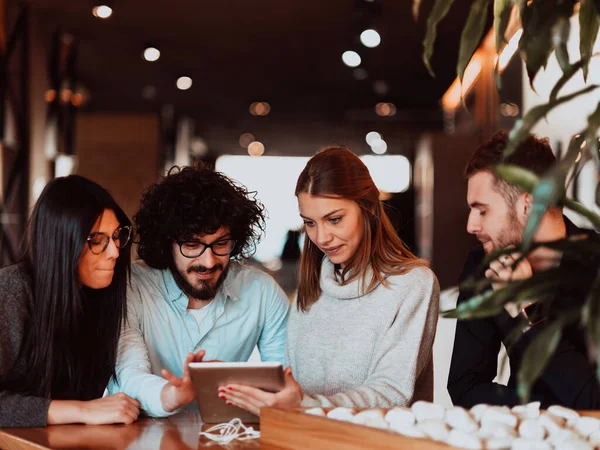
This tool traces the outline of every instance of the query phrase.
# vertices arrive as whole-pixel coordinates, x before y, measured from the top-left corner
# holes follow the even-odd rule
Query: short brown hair
[[[518,147],[515,152],[503,161],[503,154],[508,142],[508,133],[504,131],[498,131],[488,141],[477,148],[471,157],[464,171],[464,176],[468,179],[479,172],[486,171],[495,175],[495,188],[504,197],[508,204],[513,204],[520,193],[524,192],[521,188],[496,177],[492,168],[502,162],[509,164],[516,165],[529,170],[540,176],[547,172],[556,163],[556,158],[549,144],[548,138],[539,138],[531,133]]]

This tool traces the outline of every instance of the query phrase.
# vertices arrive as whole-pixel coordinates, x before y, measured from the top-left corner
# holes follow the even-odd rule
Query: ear
[[[532,207],[533,203],[533,198],[531,194],[527,193],[521,193],[515,204],[516,211],[519,218],[526,220],[531,212]]]

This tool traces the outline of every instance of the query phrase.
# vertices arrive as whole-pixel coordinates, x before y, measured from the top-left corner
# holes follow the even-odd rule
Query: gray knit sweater
[[[29,311],[32,306],[32,298],[31,281],[23,267],[18,265],[14,265],[0,269],[0,415],[0,427],[30,427],[46,425],[50,399],[23,395],[6,390],[5,385],[9,383],[14,384],[25,375],[26,371],[24,355],[20,352],[26,331],[26,326],[29,316]]]
[[[333,264],[325,257],[321,273],[322,295],[306,314],[299,311],[294,303],[289,317],[286,346],[286,358],[304,392],[303,406],[341,406],[361,408],[407,406],[418,400],[433,400],[433,369],[432,350],[439,310],[439,286],[433,271],[423,267],[416,268],[405,274],[388,277],[389,289],[382,285],[362,296],[360,280],[341,287],[335,278]]]

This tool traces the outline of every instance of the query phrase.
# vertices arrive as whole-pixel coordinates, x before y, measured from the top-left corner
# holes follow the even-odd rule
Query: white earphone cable
[[[205,431],[201,431],[198,435],[207,437],[209,439],[222,444],[227,444],[236,439],[239,440],[247,440],[260,438],[260,432],[253,429],[253,427],[246,427],[239,418],[234,418],[229,422],[216,425]]]

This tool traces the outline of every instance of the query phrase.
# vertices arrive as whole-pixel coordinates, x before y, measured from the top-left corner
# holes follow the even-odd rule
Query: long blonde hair
[[[391,275],[403,274],[415,267],[428,266],[427,262],[416,257],[406,246],[399,237],[384,210],[383,205],[379,199],[379,191],[375,185],[365,164],[350,150],[337,147],[329,147],[320,151],[310,159],[298,179],[294,195],[306,193],[312,196],[337,197],[355,201],[361,209],[364,222],[364,234],[363,243],[345,266],[341,273],[342,284],[347,284],[362,277],[363,294],[372,290],[379,284],[388,285],[386,278]],[[304,248],[302,253],[297,301],[297,308],[305,313],[321,296],[320,273],[324,254],[308,237],[304,242]],[[372,278],[367,280],[370,266],[372,270]]]

